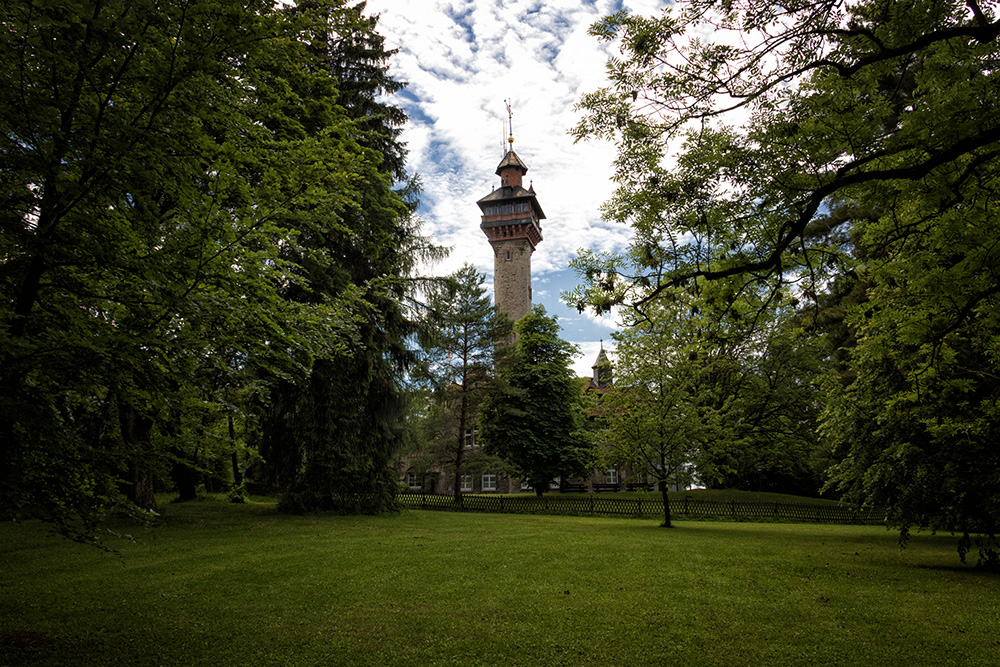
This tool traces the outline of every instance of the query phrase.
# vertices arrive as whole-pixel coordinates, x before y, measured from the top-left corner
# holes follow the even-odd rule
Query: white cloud
[[[409,167],[421,175],[425,193],[421,216],[425,221],[424,232],[432,235],[438,243],[454,247],[451,257],[436,268],[445,273],[467,262],[491,274],[492,253],[479,227],[480,212],[475,203],[499,182],[494,170],[502,157],[507,98],[513,101],[514,149],[530,168],[526,178],[533,183],[547,218],[542,222],[544,239],[532,259],[534,276],[562,270],[580,247],[607,250],[624,248],[629,233],[627,228],[607,225],[600,217],[599,206],[610,197],[614,146],[603,142],[574,143],[568,132],[580,118],[573,108],[583,94],[604,84],[604,66],[613,49],[586,34],[590,24],[614,10],[614,2],[514,0],[501,5],[483,0],[428,0],[408,2],[369,0],[368,12],[381,14],[380,27],[389,48],[400,48],[392,64],[392,74],[409,85],[396,101],[410,112],[411,120],[402,136],[409,149]],[[626,2],[649,14],[663,2]]]
[[[602,340],[610,353],[611,332],[619,328],[615,313],[599,317],[590,312],[580,314],[559,301],[560,292],[571,289],[579,279],[567,266],[581,247],[597,251],[622,251],[632,234],[628,227],[601,220],[600,206],[611,197],[615,146],[603,140],[575,143],[568,133],[581,116],[574,108],[584,94],[606,85],[605,64],[618,49],[586,34],[592,23],[622,7],[650,16],[669,4],[661,0],[511,0],[501,4],[488,0],[368,0],[367,12],[381,15],[378,31],[386,37],[386,47],[400,49],[389,65],[393,76],[409,85],[393,100],[411,115],[402,137],[409,150],[408,167],[421,176],[424,192],[420,213],[424,232],[441,245],[453,247],[451,256],[428,270],[442,276],[468,262],[487,275],[486,288],[493,294],[493,254],[480,226],[480,212],[475,202],[500,183],[495,171],[505,148],[507,113],[504,100],[513,101],[514,149],[530,169],[525,178],[532,182],[547,218],[542,221],[544,239],[532,257],[534,300],[559,318],[564,338],[573,340],[582,348],[572,367],[579,376],[590,377]]]
[[[622,324],[620,310],[619,306],[613,306],[610,312],[599,315],[595,314],[591,309],[586,310],[581,314],[587,319],[602,327],[613,330],[621,330]]]

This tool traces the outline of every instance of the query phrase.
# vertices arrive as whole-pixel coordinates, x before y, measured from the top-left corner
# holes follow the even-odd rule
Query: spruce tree
[[[510,319],[497,313],[483,285],[486,276],[467,264],[440,283],[429,294],[427,302],[431,336],[425,336],[422,346],[426,356],[427,379],[438,409],[433,412],[430,452],[423,452],[427,465],[442,465],[454,483],[454,494],[457,501],[461,494],[461,479],[470,464],[487,465],[480,448],[474,447],[478,422],[479,407],[494,377],[494,353],[497,340],[504,340],[510,333]]]
[[[406,114],[379,98],[401,86],[388,77],[383,38],[375,32],[377,17],[363,17],[364,4],[351,7],[341,2],[309,2],[294,10],[314,18],[310,50],[317,66],[329,75],[337,90],[321,93],[337,100],[331,114],[347,117],[347,132],[342,138],[345,159],[359,179],[323,183],[328,190],[317,194],[322,200],[346,188],[347,196],[330,217],[328,208],[305,206],[291,212],[282,222],[297,231],[296,243],[284,247],[284,258],[298,269],[284,291],[287,299],[302,303],[322,303],[331,299],[349,299],[356,305],[351,314],[352,336],[318,352],[305,376],[275,378],[264,405],[259,447],[266,464],[265,479],[283,492],[282,508],[290,511],[335,510],[376,512],[393,507],[397,482],[392,460],[400,445],[404,410],[403,374],[414,357],[407,344],[416,327],[404,308],[411,285],[407,278],[429,247],[417,234],[411,206],[394,187],[394,179],[403,175],[404,148],[396,139]],[[327,128],[326,118],[312,116],[306,103],[296,129],[321,141]],[[302,101],[314,102],[315,88],[295,90]]]

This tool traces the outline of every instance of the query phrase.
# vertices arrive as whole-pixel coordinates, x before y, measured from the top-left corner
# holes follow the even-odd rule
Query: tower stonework
[[[515,322],[530,311],[532,299],[531,280],[531,255],[542,238],[540,221],[545,218],[532,185],[527,190],[523,186],[523,177],[529,169],[512,149],[513,137],[508,140],[511,146],[504,156],[496,171],[501,180],[500,186],[477,202],[482,211],[481,226],[494,251],[494,287],[496,308]]]

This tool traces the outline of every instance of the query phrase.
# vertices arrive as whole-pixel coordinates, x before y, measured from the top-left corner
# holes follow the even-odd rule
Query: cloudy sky
[[[579,345],[582,351],[574,367],[579,376],[589,375],[602,338],[611,350],[610,332],[615,329],[614,319],[578,313],[561,302],[559,294],[580,282],[567,265],[578,249],[613,250],[624,248],[629,229],[601,220],[600,205],[610,197],[614,146],[600,141],[574,143],[568,131],[580,118],[574,107],[583,94],[603,86],[605,62],[617,50],[587,35],[589,25],[620,8],[651,15],[667,4],[664,0],[400,0],[368,0],[368,12],[381,15],[379,26],[389,48],[400,49],[392,64],[392,76],[409,84],[395,101],[407,111],[411,120],[402,137],[408,146],[410,170],[419,173],[424,189],[420,212],[424,232],[452,250],[450,258],[434,269],[443,275],[469,262],[485,273],[492,289],[493,260],[491,248],[479,227],[481,213],[475,202],[500,184],[495,172],[505,149],[506,100],[512,101],[514,150],[530,169],[524,179],[531,181],[547,218],[542,221],[543,238],[532,258],[533,298],[559,319],[563,338]]]

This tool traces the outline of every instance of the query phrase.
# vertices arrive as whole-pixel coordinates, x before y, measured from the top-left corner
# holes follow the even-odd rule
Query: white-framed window
[[[460,482],[460,490],[464,492],[472,492],[472,475],[462,475]]]
[[[560,488],[561,484],[561,478],[557,477],[550,482],[550,489],[556,489]]]
[[[470,429],[466,429],[464,435],[464,445],[466,448],[479,447],[478,436],[478,427]]]
[[[411,473],[407,473],[407,484],[409,489],[418,489],[422,488],[421,478],[414,473],[410,472]]]
[[[528,481],[524,480],[520,482],[520,488],[522,491],[531,489],[531,487]]]
[[[482,487],[483,491],[495,491],[497,488],[497,475],[494,473],[486,473],[482,475]]]
[[[614,468],[610,468],[605,471],[606,483],[611,484],[619,484],[618,470]]]

